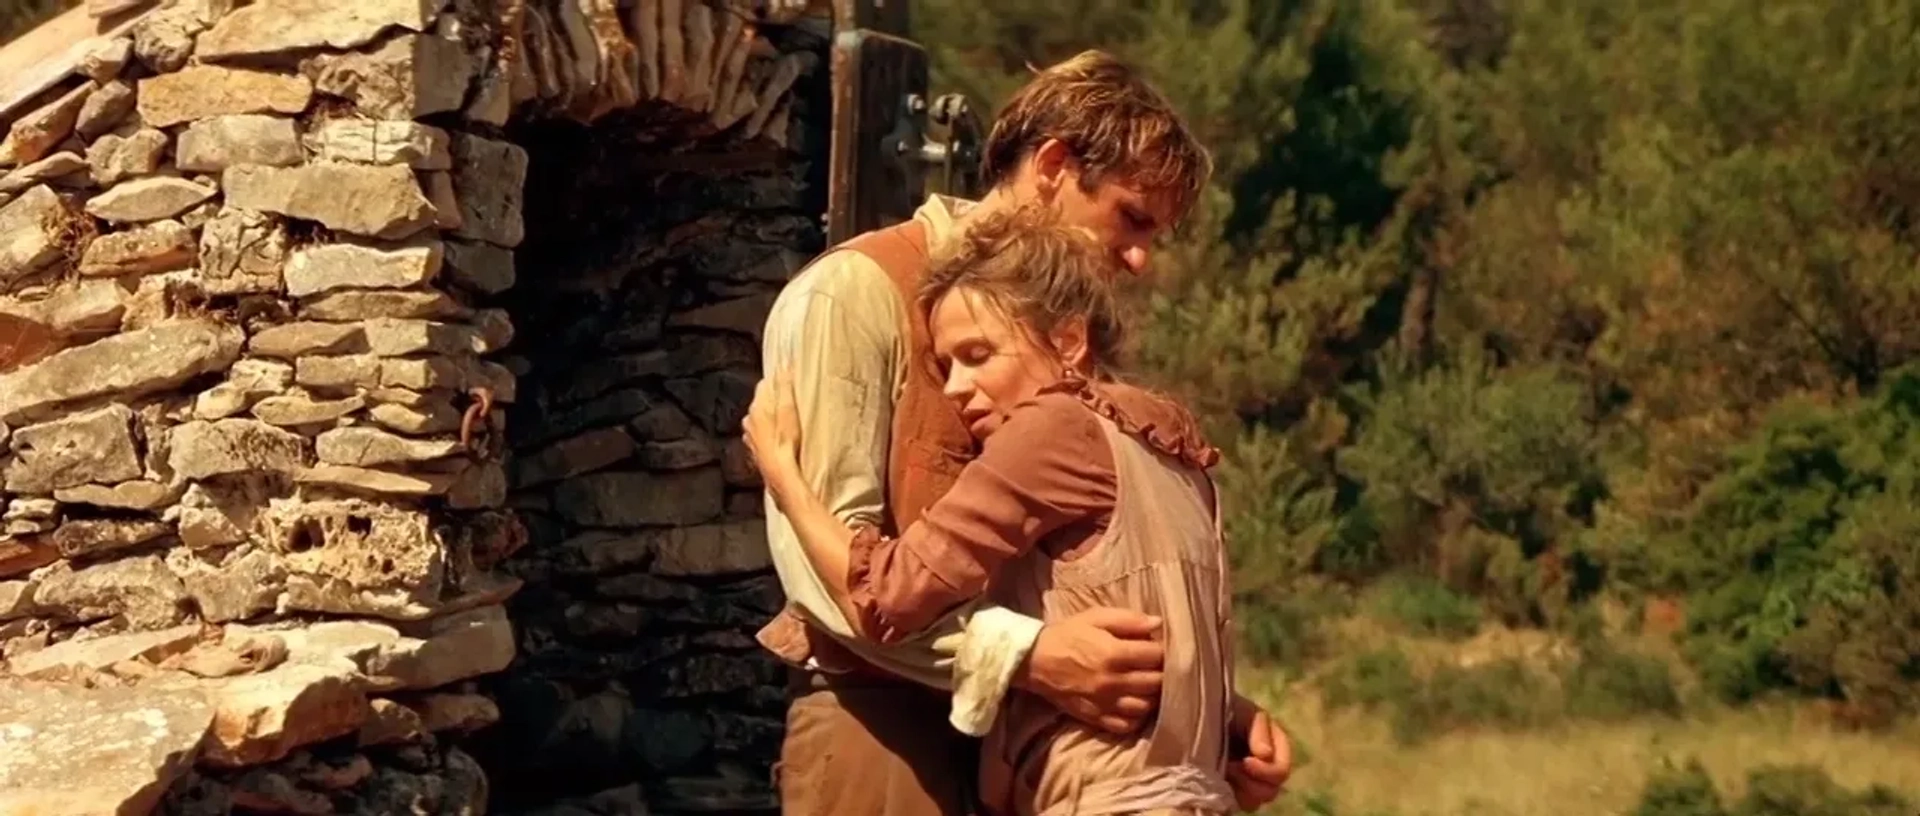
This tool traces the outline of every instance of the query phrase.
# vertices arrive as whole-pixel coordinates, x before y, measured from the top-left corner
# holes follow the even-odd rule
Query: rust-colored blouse
[[[963,470],[955,487],[932,506],[921,520],[891,540],[872,527],[859,530],[852,545],[848,584],[859,627],[868,638],[884,643],[897,642],[920,631],[960,604],[979,596],[999,567],[1036,546],[1052,558],[1069,561],[1106,531],[1116,505],[1118,484],[1114,454],[1098,417],[1105,416],[1123,431],[1162,452],[1204,469],[1218,462],[1219,452],[1205,441],[1192,414],[1179,404],[1137,386],[1070,379],[1009,410],[1006,422],[984,442],[980,456]]]

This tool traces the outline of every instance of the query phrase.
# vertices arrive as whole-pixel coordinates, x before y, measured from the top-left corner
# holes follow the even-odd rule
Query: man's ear
[[[1060,189],[1067,180],[1068,172],[1073,164],[1073,153],[1062,141],[1052,138],[1047,138],[1034,151],[1031,158],[1035,184],[1044,197],[1049,198]]]
[[[1084,373],[1090,370],[1091,366],[1087,320],[1083,317],[1074,317],[1061,321],[1049,334],[1049,341],[1066,367],[1072,370]]]

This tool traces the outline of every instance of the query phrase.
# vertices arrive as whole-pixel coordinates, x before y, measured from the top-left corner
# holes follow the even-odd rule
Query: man
[[[810,483],[848,526],[903,530],[946,490],[975,449],[927,353],[924,321],[909,309],[930,250],[980,212],[1034,204],[1056,207],[1067,221],[1092,231],[1136,274],[1145,270],[1152,240],[1182,218],[1211,174],[1211,161],[1164,98],[1121,61],[1092,50],[1040,72],[999,114],[984,147],[982,174],[992,190],[977,204],[935,195],[905,223],[863,235],[824,254],[788,284],[768,316],[763,349],[764,372],[791,371],[805,439],[801,464]],[[793,697],[778,773],[784,812],[796,816],[956,816],[972,812],[970,792],[979,743],[964,736],[985,733],[1009,687],[1039,695],[1072,716],[1121,734],[1139,728],[1158,697],[1163,649],[1152,640],[1157,620],[1121,609],[1098,610],[1049,624],[981,603],[962,608],[919,640],[887,647],[861,641],[824,589],[786,520],[768,498],[768,537],[790,609],[761,632],[760,641],[794,667]],[[1230,776],[1242,808],[1253,810],[1276,796],[1291,767],[1286,738],[1257,707],[1243,700],[1233,725],[1251,754],[1233,764]]]

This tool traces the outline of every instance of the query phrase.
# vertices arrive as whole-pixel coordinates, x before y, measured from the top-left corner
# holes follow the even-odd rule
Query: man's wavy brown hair
[[[982,178],[990,188],[1011,179],[1019,165],[1049,138],[1061,141],[1082,166],[1081,186],[1089,192],[1106,180],[1117,179],[1138,186],[1151,194],[1171,196],[1176,218],[1183,217],[1211,178],[1213,161],[1167,98],[1132,67],[1108,52],[1089,50],[1044,69],[1011,97],[997,116],[983,147]]]
[[[1077,317],[1086,321],[1090,371],[1096,379],[1112,379],[1119,371],[1127,334],[1115,282],[1123,272],[1118,258],[1087,231],[1064,224],[1052,208],[1034,206],[982,214],[951,240],[937,248],[916,298],[916,308],[926,317],[946,294],[965,289],[980,296],[987,304],[1032,334],[1043,348],[1051,348],[1046,339],[1057,327]]]

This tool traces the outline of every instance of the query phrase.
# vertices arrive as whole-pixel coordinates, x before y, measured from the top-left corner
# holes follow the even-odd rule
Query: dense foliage
[[[1432,634],[1457,634],[1482,615],[1516,625],[1573,626],[1596,598],[1655,599],[1685,611],[1684,651],[1712,688],[1735,700],[1779,688],[1840,700],[1865,721],[1883,720],[1916,698],[1920,661],[1920,511],[1915,509],[1920,443],[1920,277],[1920,7],[1904,0],[1866,0],[1843,7],[1803,0],[1393,0],[1363,4],[1325,0],[918,0],[915,24],[943,86],[997,101],[1033,66],[1099,45],[1141,64],[1191,118],[1217,155],[1221,169],[1203,207],[1157,256],[1158,292],[1143,307],[1139,375],[1180,391],[1205,413],[1230,456],[1222,471],[1248,644],[1282,662],[1313,654],[1316,617],[1386,593],[1385,610]]]

